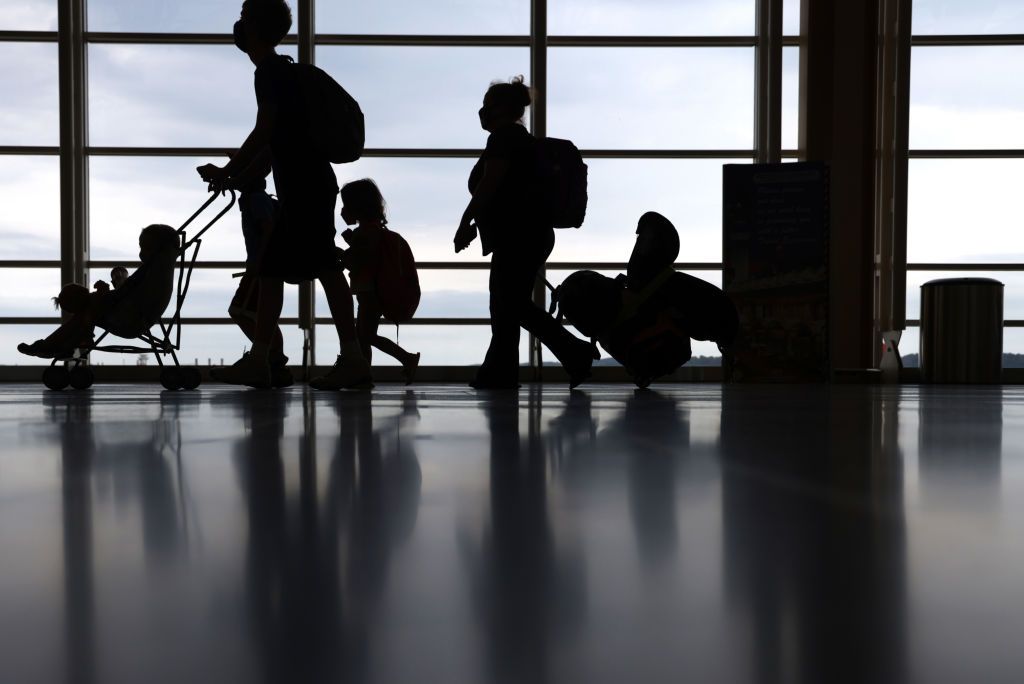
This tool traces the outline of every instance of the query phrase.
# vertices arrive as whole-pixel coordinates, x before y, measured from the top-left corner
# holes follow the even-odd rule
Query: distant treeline
[[[1010,353],[1003,353],[1002,368],[1024,368],[1024,354]],[[904,367],[912,368],[916,368],[920,366],[918,353],[903,355],[903,363]]]

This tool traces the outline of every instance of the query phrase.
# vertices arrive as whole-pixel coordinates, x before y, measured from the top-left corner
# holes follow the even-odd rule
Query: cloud
[[[1024,8],[1018,0],[972,0],[968,2],[961,0],[915,0],[913,10],[913,33],[918,34],[959,34],[982,33],[1007,34],[1024,32]]]
[[[753,35],[755,28],[755,4],[747,0],[719,0],[713,3],[702,0],[644,0],[640,2],[622,2],[618,0],[562,0],[551,4],[549,19],[549,32],[554,35],[682,35],[686,36],[707,35]]]
[[[0,30],[56,31],[57,27],[57,4],[51,0],[5,0],[0,7]]]
[[[56,44],[18,43],[0,43],[0,60],[5,66],[0,72],[0,145],[59,145],[58,112],[58,65]]]

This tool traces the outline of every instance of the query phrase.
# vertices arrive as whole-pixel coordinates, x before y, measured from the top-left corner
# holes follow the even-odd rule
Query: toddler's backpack
[[[587,189],[588,169],[579,150],[571,141],[554,138],[545,138],[538,141],[538,181],[540,185],[540,193],[552,226],[556,228],[579,228],[584,222],[588,200]]]
[[[356,100],[326,72],[314,65],[297,63],[294,66],[298,75],[299,83],[306,105],[309,130],[317,147],[324,151],[329,161],[336,163],[344,163],[356,161],[361,157],[365,143],[365,127],[364,116]]]
[[[411,320],[420,302],[421,292],[415,258],[406,240],[401,235],[385,228],[381,236],[379,257],[376,280],[376,288],[383,315],[388,321],[398,324]]]

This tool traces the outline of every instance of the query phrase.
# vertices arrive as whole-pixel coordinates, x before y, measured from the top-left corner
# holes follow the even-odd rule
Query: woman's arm
[[[476,229],[473,224],[482,209],[487,206],[508,171],[510,164],[508,160],[503,158],[492,158],[485,161],[481,180],[477,185],[465,210],[454,240],[456,252],[460,252],[470,244],[476,236]]]
[[[208,164],[196,168],[203,180],[217,186],[222,186],[225,180],[242,170],[246,169],[264,153],[269,147],[271,134],[276,113],[270,105],[261,105],[258,110],[256,123],[239,150],[224,167],[219,167],[213,164]]]

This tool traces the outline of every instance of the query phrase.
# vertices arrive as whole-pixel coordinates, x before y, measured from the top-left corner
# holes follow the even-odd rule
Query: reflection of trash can
[[[1003,315],[1003,284],[996,280],[985,278],[952,278],[928,281],[921,288],[920,366],[923,381],[937,383],[1000,383],[1002,365]]]

